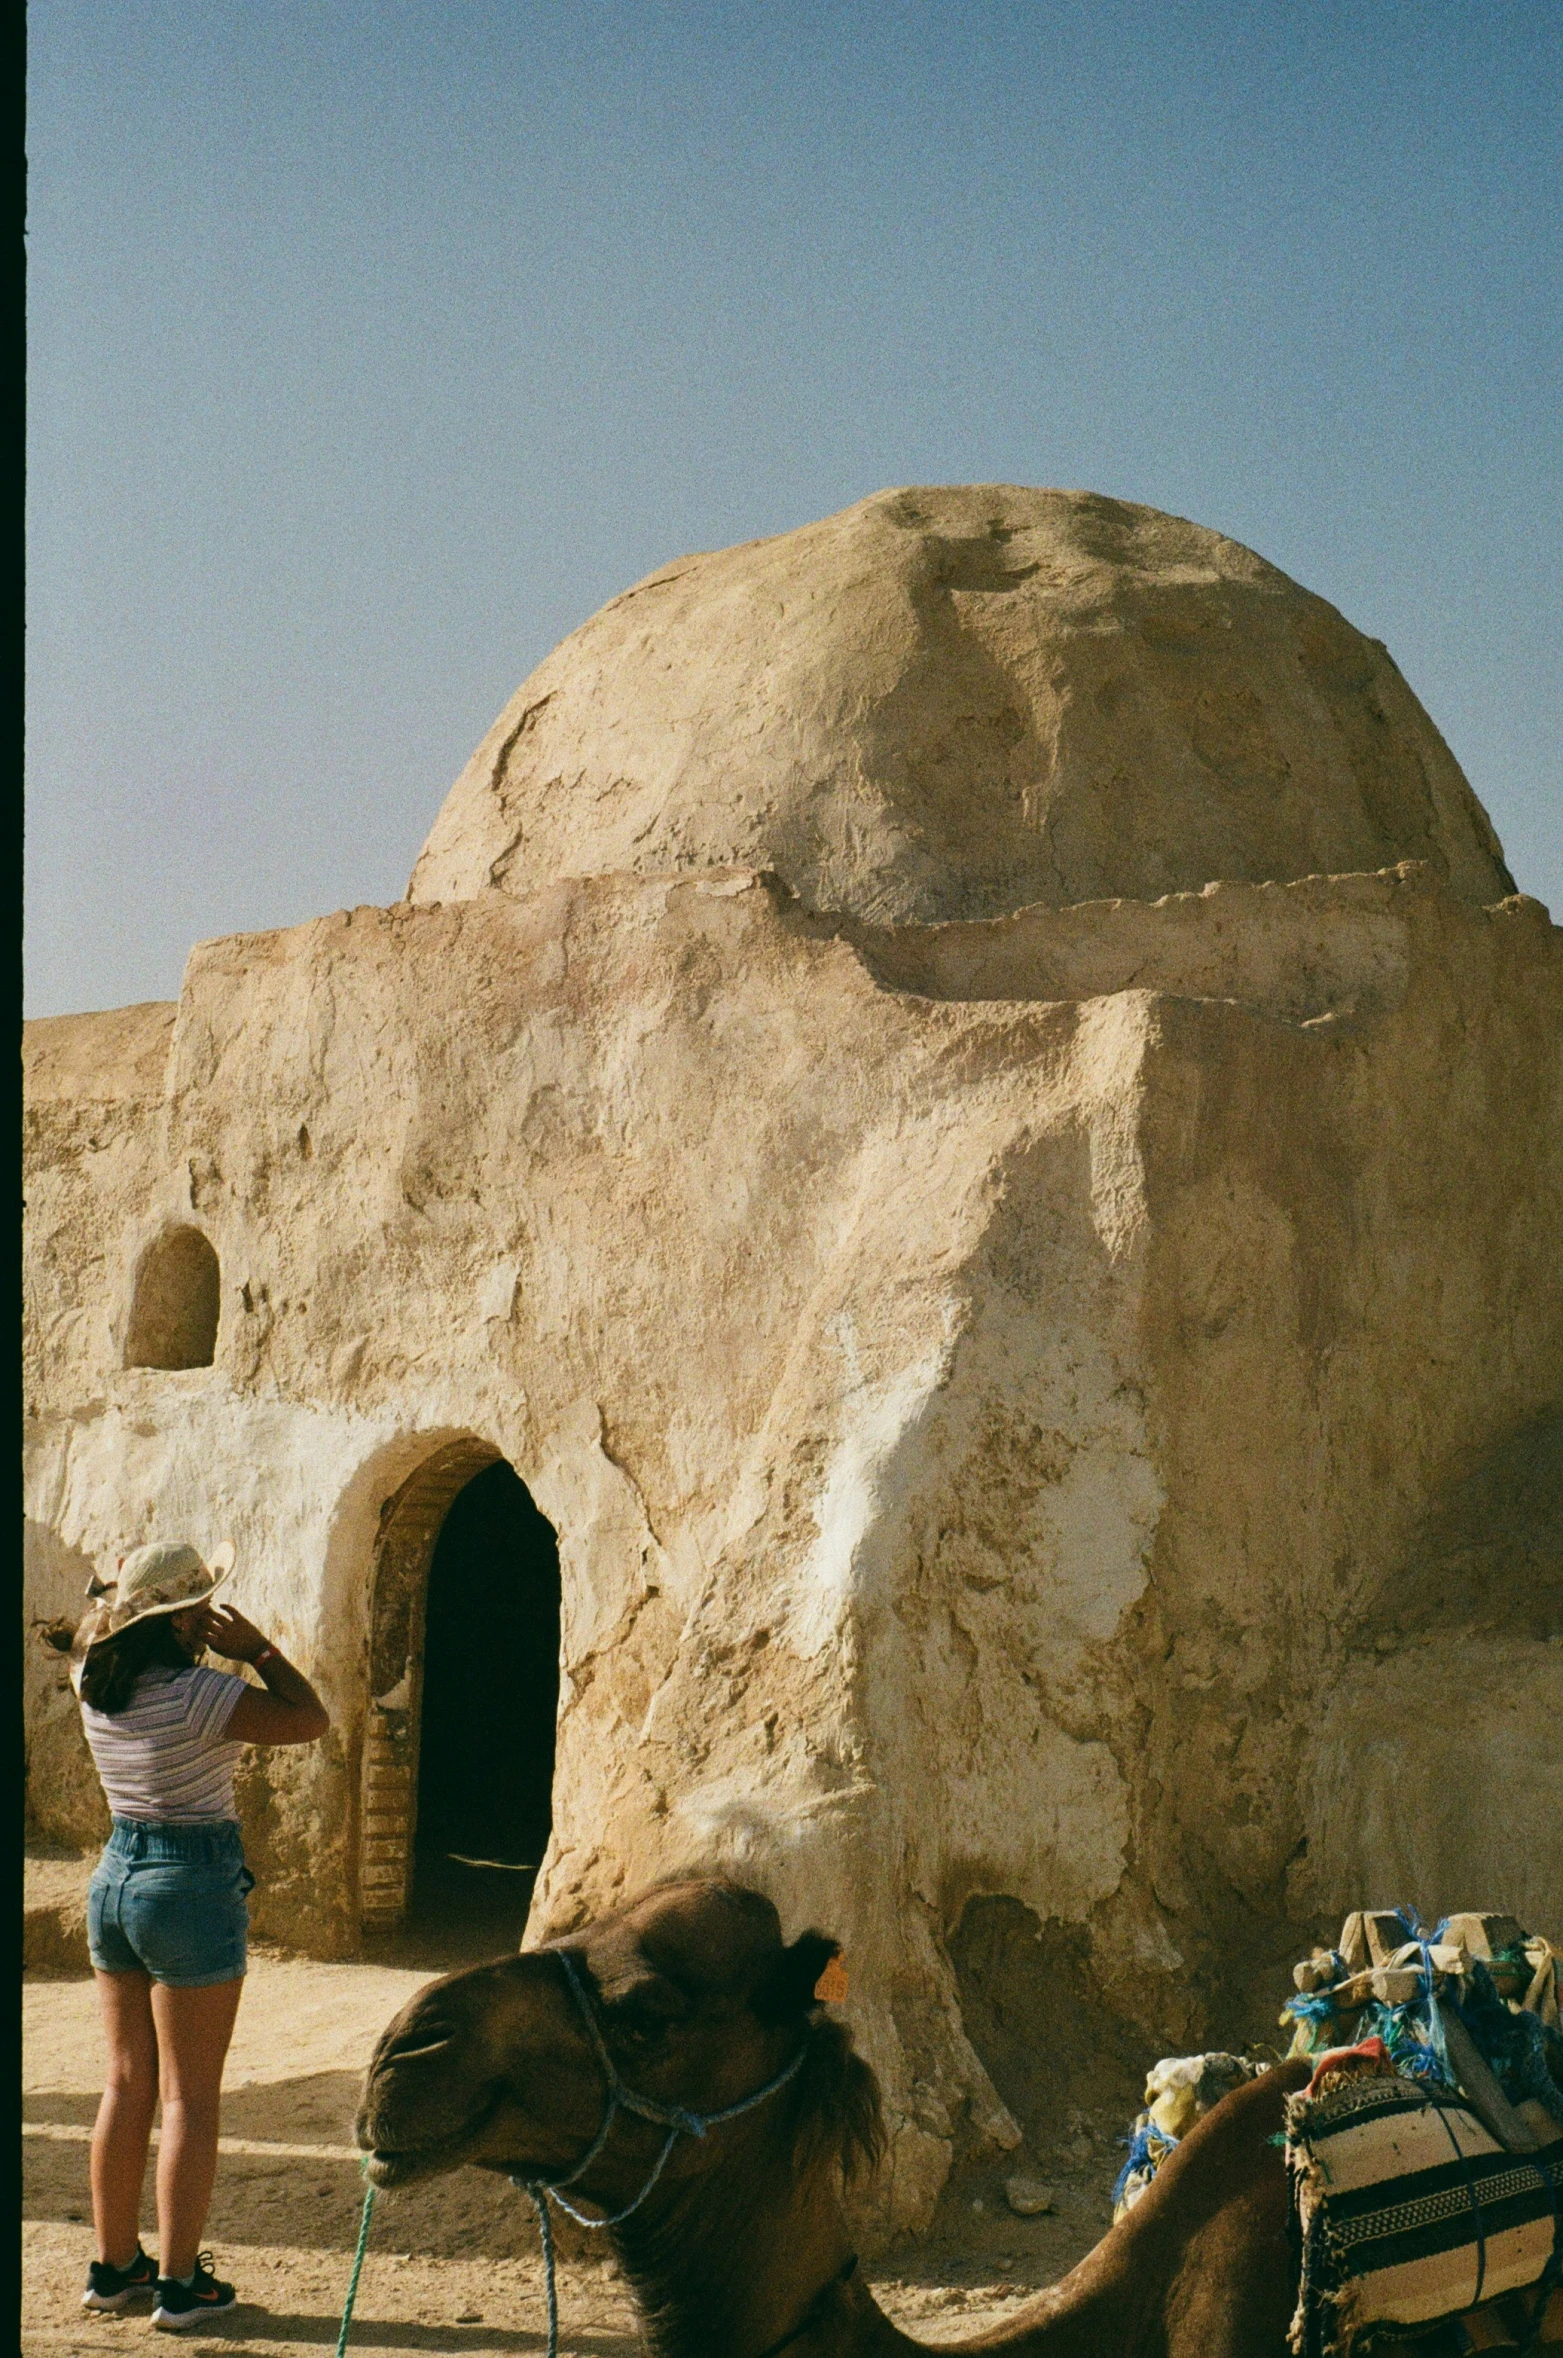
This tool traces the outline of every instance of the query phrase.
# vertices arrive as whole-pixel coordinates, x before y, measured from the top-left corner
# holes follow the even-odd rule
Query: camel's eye
[[[637,2054],[647,2052],[664,2043],[672,2026],[667,2020],[648,2016],[629,2016],[614,2025],[618,2043]]]
[[[674,2029],[688,2018],[691,2010],[687,1997],[673,1984],[660,1975],[644,1973],[606,1999],[599,1997],[602,2019],[611,2044],[634,2056],[662,2049]]]
[[[639,1997],[630,1999],[611,2011],[609,2018],[612,2043],[627,2054],[641,2056],[656,2052],[665,2046],[680,2017],[652,1999]]]

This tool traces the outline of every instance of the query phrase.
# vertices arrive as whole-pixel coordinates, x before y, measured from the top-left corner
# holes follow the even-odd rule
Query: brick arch
[[[369,1693],[363,1760],[359,1883],[361,1927],[365,1933],[389,1932],[402,1924],[410,1896],[415,1832],[424,1609],[430,1563],[444,1519],[460,1491],[503,1453],[476,1436],[463,1436],[434,1450],[383,1505],[375,1550],[370,1598]]]

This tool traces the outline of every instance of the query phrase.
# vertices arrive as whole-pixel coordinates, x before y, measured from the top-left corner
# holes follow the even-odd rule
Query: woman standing
[[[109,2054],[108,2076],[92,2139],[91,2178],[97,2249],[83,2300],[89,2310],[120,2309],[140,2294],[155,2293],[154,2326],[181,2331],[234,2306],[236,2295],[199,2248],[217,2167],[220,2083],[246,1971],[249,1875],[232,1798],[234,1763],[242,1744],[287,1745],[315,1742],[328,1731],[328,1715],[309,1683],[240,1612],[210,1600],[233,1566],[234,1549],[225,1541],[207,1565],[192,1546],[145,1545],[120,1560],[117,1579],[89,1590],[95,1602],[72,1642],[72,1673],[86,1734],[112,1815],[112,1834],[89,1886],[88,1932]],[[156,2185],[160,2256],[156,2267],[139,2246],[140,2206],[153,2118],[160,2094],[163,2112]],[[197,1665],[206,1647],[258,1671],[264,1691],[227,1672]]]

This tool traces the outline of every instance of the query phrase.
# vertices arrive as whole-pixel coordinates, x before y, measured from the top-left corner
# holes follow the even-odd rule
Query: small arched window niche
[[[182,1225],[164,1230],[144,1251],[136,1267],[125,1347],[125,1366],[172,1370],[209,1366],[213,1363],[220,1308],[220,1268],[217,1254],[207,1237],[194,1226]]]

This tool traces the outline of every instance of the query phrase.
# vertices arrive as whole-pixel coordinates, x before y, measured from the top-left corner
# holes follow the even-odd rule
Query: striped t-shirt
[[[224,1732],[240,1698],[249,1690],[243,1678],[207,1667],[148,1669],[138,1681],[130,1705],[119,1713],[105,1714],[81,1702],[84,1729],[111,1811],[115,1817],[183,1824],[234,1819],[233,1770],[242,1744],[224,1740]]]

